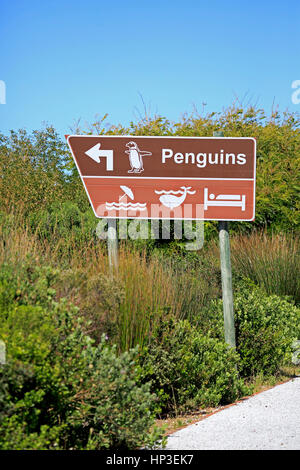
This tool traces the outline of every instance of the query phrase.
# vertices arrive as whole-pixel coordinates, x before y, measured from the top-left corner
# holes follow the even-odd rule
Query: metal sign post
[[[230,255],[230,247],[229,236],[228,221],[221,221],[218,226],[219,234],[220,257],[221,267],[222,291],[223,305],[224,325],[225,339],[226,343],[235,348],[236,346],[236,338],[234,320],[233,292],[232,289],[232,275]]]
[[[4,342],[5,341],[0,340],[0,365],[5,365],[6,363],[6,346]]]
[[[218,226],[219,235],[220,257],[221,268],[222,290],[223,305],[224,325],[225,340],[231,347],[236,348],[236,338],[234,320],[233,292],[232,289],[232,274],[230,254],[229,228],[227,221],[219,221]],[[220,131],[213,134],[216,137],[222,137],[225,135]]]

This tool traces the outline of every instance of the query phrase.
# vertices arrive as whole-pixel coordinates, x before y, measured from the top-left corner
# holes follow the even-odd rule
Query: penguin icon
[[[150,155],[152,155],[152,153],[147,151],[141,151],[136,143],[132,141],[131,141],[125,145],[127,146],[129,150],[125,150],[125,151],[129,156],[129,161],[131,168],[128,172],[129,173],[140,173],[144,171],[143,164],[143,156]]]

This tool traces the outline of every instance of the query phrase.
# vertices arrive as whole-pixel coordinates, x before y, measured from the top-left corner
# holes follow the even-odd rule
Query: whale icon
[[[168,190],[170,191],[164,190],[160,190],[162,191],[155,190],[156,195],[157,194],[162,194],[159,199],[162,204],[167,207],[171,209],[178,207],[185,201],[187,194],[195,194],[196,191],[191,191],[191,187],[187,187],[183,186],[178,191]]]

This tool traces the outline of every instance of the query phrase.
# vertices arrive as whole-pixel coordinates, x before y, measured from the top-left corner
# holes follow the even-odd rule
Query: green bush
[[[239,368],[240,374],[244,377],[249,377],[258,374],[271,375],[277,373],[283,364],[290,361],[291,357],[291,345],[294,340],[300,338],[300,309],[287,300],[274,295],[268,295],[262,290],[250,282],[245,281],[241,283],[235,293],[234,300],[235,319],[237,339],[237,350],[241,358]],[[222,314],[222,301],[214,304],[213,308],[220,317]]]
[[[141,356],[142,374],[143,378],[147,380],[152,379],[152,389],[160,396],[163,413],[176,412],[197,407],[214,406],[231,402],[249,391],[238,377],[236,366],[239,361],[238,355],[223,342],[217,339],[203,335],[190,325],[188,321],[182,321],[176,322],[162,322],[160,327]]]
[[[151,393],[149,383],[139,384],[139,373],[136,362],[137,354],[137,348],[118,355],[116,346],[110,347],[103,339],[98,348],[98,359],[88,366],[93,369],[89,382],[89,386],[85,391],[84,404],[77,413],[76,421],[82,422],[91,430],[87,446],[89,449],[116,448],[126,448],[133,449],[144,445],[152,447],[161,439],[161,433],[154,427],[150,433],[149,426],[154,424],[153,415],[154,411],[158,409],[157,397]]]
[[[0,267],[0,311],[14,304],[23,305],[39,305],[45,307],[51,305],[55,295],[54,285],[58,282],[59,270],[47,265],[40,266],[33,257],[29,257],[23,262],[11,263],[3,263]]]
[[[36,270],[30,271],[23,279],[23,284],[17,289],[18,282],[12,285],[11,291],[6,290],[11,273],[7,270],[2,272],[0,295],[0,338],[5,341],[7,352],[7,364],[0,368],[0,449],[76,449],[135,448],[141,446],[155,446],[162,436],[154,427],[151,432],[158,399],[151,393],[149,383],[139,383],[139,371],[136,361],[136,349],[117,356],[116,346],[110,346],[103,336],[97,348],[92,341],[84,332],[87,328],[78,315],[78,309],[67,304],[65,300],[55,303],[52,298],[55,292],[48,296],[40,297],[39,290],[46,291],[44,284],[48,271],[40,278],[35,278]],[[28,304],[33,298],[36,302],[35,306]]]
[[[133,350],[118,356],[115,347],[110,347],[104,338],[97,349],[87,345],[81,356],[70,357],[64,350],[64,364],[57,361],[45,360],[39,366],[12,361],[2,368],[0,375],[0,402],[2,406],[0,416],[0,449],[84,449],[133,449],[145,445],[153,447],[162,439],[161,433],[154,427],[151,432],[150,428],[154,423],[154,412],[157,407],[157,399],[149,390],[150,384],[138,385],[139,375],[135,360],[137,352]]]
[[[61,404],[59,389],[55,380],[56,373],[52,379],[51,374],[50,364],[44,363],[44,367],[35,366],[17,361],[10,360],[6,365],[1,367],[0,374],[0,404],[1,408],[0,417],[0,450],[9,450],[46,449],[59,448],[62,432],[67,423],[58,424],[57,419],[59,415],[58,410]]]

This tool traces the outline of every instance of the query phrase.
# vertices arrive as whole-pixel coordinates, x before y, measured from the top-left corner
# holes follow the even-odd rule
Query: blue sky
[[[201,111],[203,101],[207,111],[218,111],[232,103],[236,96],[245,103],[249,101],[270,111],[273,101],[281,108],[300,112],[300,104],[296,105],[291,102],[292,82],[300,78],[300,1],[254,0],[250,2],[226,0],[197,1],[193,0],[151,1],[53,0],[0,0],[0,42],[1,46],[0,79],[6,82],[6,105],[0,105],[0,132],[7,133],[9,129],[25,128],[29,130],[41,128],[43,122],[53,124],[61,135],[68,133],[75,120],[92,123],[96,115],[109,114],[108,122],[112,124],[125,124],[137,120],[139,112],[144,113],[140,93],[151,112],[163,115],[172,120],[178,120],[183,113],[192,111],[195,105]]]

